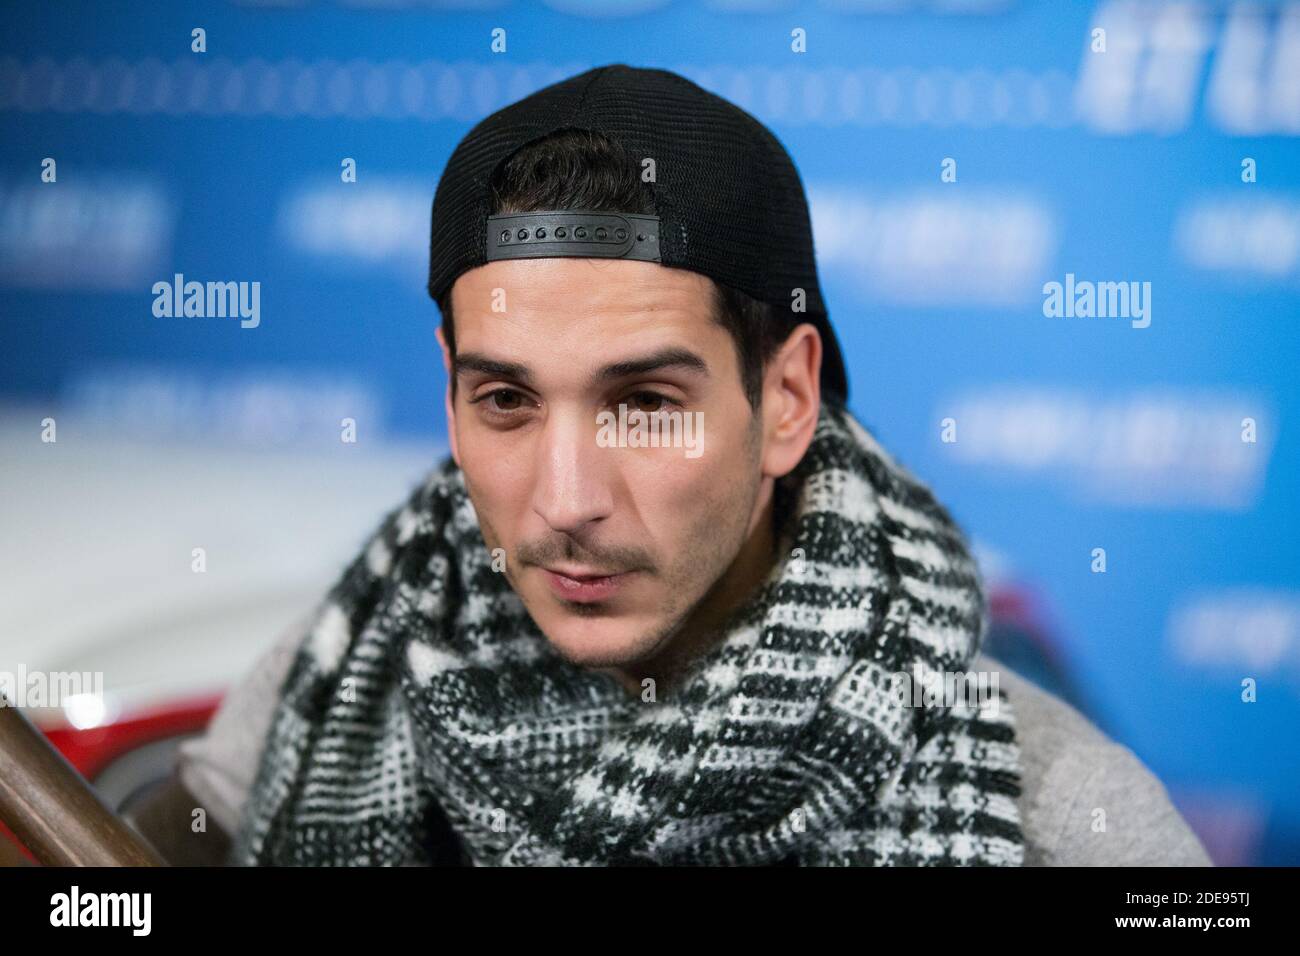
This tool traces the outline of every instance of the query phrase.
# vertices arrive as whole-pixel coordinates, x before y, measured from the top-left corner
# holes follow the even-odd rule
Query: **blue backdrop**
[[[339,413],[355,415],[374,439],[443,438],[443,372],[435,350],[436,308],[423,291],[430,201],[446,158],[473,121],[535,89],[603,62],[668,67],[733,100],[773,128],[796,160],[810,195],[823,286],[849,362],[854,411],[946,502],[975,538],[1003,608],[1050,649],[1092,717],[1154,768],[1220,862],[1300,862],[1300,538],[1296,527],[1300,248],[1300,4],[970,2],[583,2],[287,2],[6,4],[0,48],[0,296],[0,402],[43,403],[134,424],[153,437],[284,443],[336,442]],[[178,273],[189,279],[260,282],[260,320],[156,318],[151,286]],[[1138,283],[1147,317],[1045,316],[1045,284],[1070,281]],[[343,159],[356,160],[357,182],[340,181]]]

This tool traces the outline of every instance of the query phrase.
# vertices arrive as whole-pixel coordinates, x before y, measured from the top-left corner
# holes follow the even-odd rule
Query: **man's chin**
[[[619,667],[633,663],[650,655],[657,649],[653,626],[626,616],[612,616],[563,614],[561,620],[552,615],[537,624],[557,653],[574,665],[586,668]]]
[[[566,630],[557,634],[545,632],[553,648],[570,663],[586,668],[620,667],[632,663],[649,653],[633,638],[607,634],[575,633]]]

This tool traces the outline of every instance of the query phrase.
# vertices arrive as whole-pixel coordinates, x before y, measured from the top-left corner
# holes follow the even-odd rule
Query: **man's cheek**
[[[466,491],[474,510],[477,523],[483,539],[489,550],[499,546],[499,537],[496,532],[495,525],[495,511],[489,499],[485,499],[479,486],[471,480],[469,472],[465,472]]]

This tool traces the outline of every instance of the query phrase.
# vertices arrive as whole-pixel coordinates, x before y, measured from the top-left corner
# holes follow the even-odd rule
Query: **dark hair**
[[[596,131],[567,128],[552,133],[524,145],[499,164],[491,178],[491,213],[526,212],[550,209],[580,209],[654,215],[652,186],[641,179],[637,166],[620,145]],[[714,317],[732,336],[739,362],[743,389],[752,408],[757,411],[761,402],[762,378],[768,361],[802,319],[797,314],[778,309],[743,292],[714,281]],[[450,287],[438,301],[443,320],[442,329],[450,353],[455,356],[455,336]]]

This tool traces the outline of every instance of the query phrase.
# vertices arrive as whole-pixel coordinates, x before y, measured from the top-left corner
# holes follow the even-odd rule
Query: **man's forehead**
[[[713,282],[699,273],[642,261],[571,258],[540,258],[494,261],[461,274],[452,287],[452,304],[455,317],[510,315],[519,318],[544,319],[566,315],[618,316],[652,312],[684,313],[683,318],[711,318],[714,306]]]
[[[713,281],[697,273],[646,262],[593,259],[538,259],[497,261],[462,274],[452,289],[457,353],[471,352],[503,362],[553,365],[556,360],[576,366],[570,371],[584,375],[603,365],[639,359],[664,349],[682,348],[704,355],[728,346],[726,331],[716,323]]]
[[[582,387],[599,387],[625,377],[658,372],[674,372],[705,378],[719,374],[730,365],[724,352],[730,348],[727,332],[714,320],[713,282],[701,275],[648,263],[572,260],[497,261],[461,276],[453,290],[457,373],[507,377],[532,385],[568,383]]]

